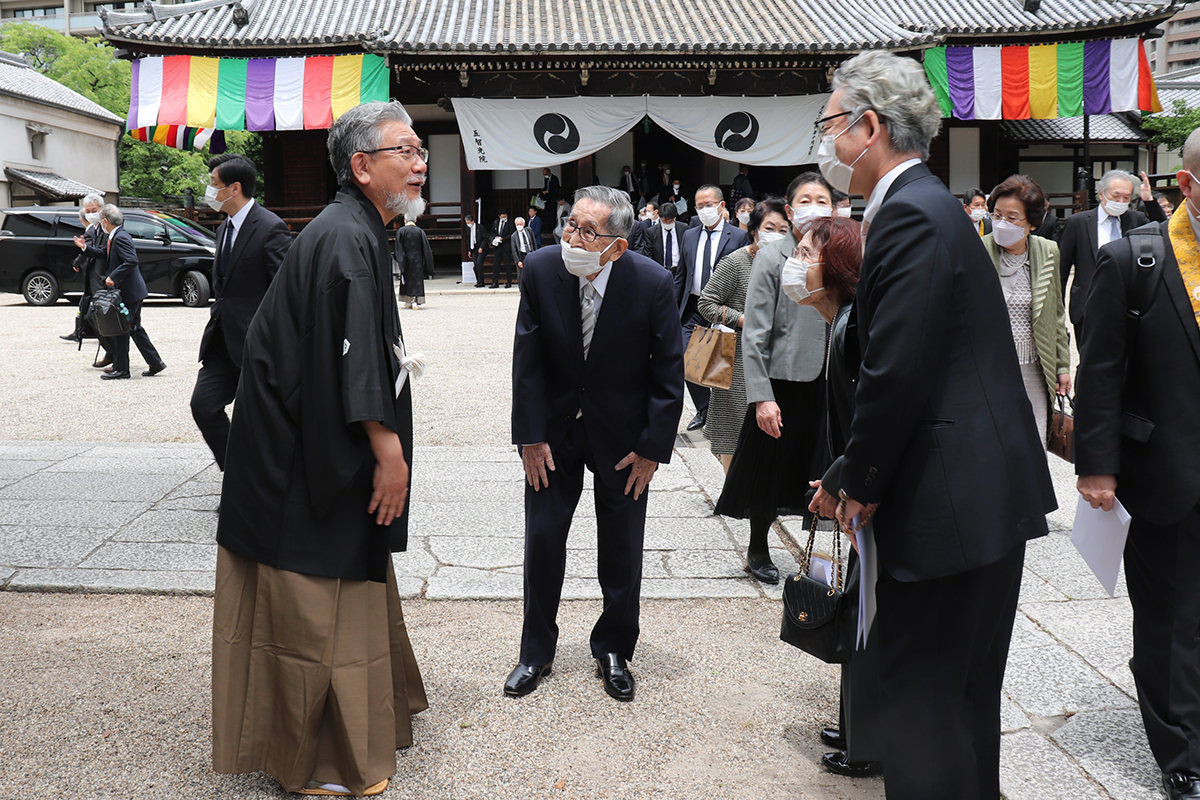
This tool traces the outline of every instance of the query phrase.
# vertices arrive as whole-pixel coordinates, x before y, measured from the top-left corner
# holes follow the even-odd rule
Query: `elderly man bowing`
[[[213,649],[214,768],[221,773],[268,772],[288,791],[305,794],[368,795],[382,793],[395,769],[395,749],[413,744],[410,715],[427,707],[422,681],[407,637],[390,554],[407,547],[407,493],[412,443],[411,382],[405,379],[402,339],[385,224],[398,215],[419,216],[427,156],[401,104],[373,102],[346,111],[328,133],[328,152],[342,190],[295,240],[247,332],[226,461],[219,521]]]
[[[525,262],[514,347],[513,441],[521,447],[526,478],[525,501],[524,619],[519,663],[509,676],[503,690],[510,696],[527,695],[551,671],[558,635],[556,617],[564,576],[567,534],[582,491],[585,467],[593,472],[598,536],[598,575],[604,599],[603,611],[591,634],[591,649],[607,694],[620,701],[632,701],[636,685],[628,667],[639,633],[639,609],[647,488],[659,463],[669,462],[683,399],[682,349],[672,276],[652,261],[628,249],[635,213],[624,191],[594,185],[579,190],[559,248],[546,248],[530,254]]]

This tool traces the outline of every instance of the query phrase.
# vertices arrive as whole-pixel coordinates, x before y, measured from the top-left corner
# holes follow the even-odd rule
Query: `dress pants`
[[[685,308],[682,316],[683,322],[682,332],[684,351],[686,351],[694,327],[709,327],[709,322],[698,312],[698,299],[696,295],[689,293]],[[710,398],[710,391],[708,387],[697,384],[686,382],[688,392],[698,413],[707,410]]]
[[[1154,525],[1133,517],[1124,555],[1128,589],[1133,610],[1133,673],[1138,693],[1139,704],[1150,748],[1163,773],[1183,773],[1200,778],[1200,579],[1200,507],[1193,508],[1184,519],[1174,525]]]
[[[591,633],[591,652],[596,657],[610,652],[631,660],[639,633],[639,609],[645,523],[648,492],[643,492],[638,501],[623,492],[632,467],[616,472],[615,464],[595,463],[581,418],[576,420],[553,454],[556,470],[549,473],[549,485],[536,492],[526,483],[525,496],[524,619],[519,663],[541,666],[553,660],[558,637],[556,618],[564,579],[568,530],[583,489],[584,466],[593,472],[598,536],[598,575],[603,597],[603,610]]]
[[[514,264],[512,260],[509,241],[505,239],[497,246],[493,252],[493,262],[494,276],[492,286],[498,288],[500,281],[500,270],[502,263],[505,267],[506,281],[508,285],[512,285]]]
[[[111,341],[112,347],[110,351],[112,355],[114,373],[129,372],[129,346],[131,338],[148,366],[153,367],[163,362],[141,324],[141,317],[142,301],[129,302],[125,301],[130,317],[131,329],[129,333],[118,337],[114,337]]]
[[[477,287],[482,287],[485,285],[484,276],[484,263],[486,256],[486,252],[477,252],[473,254],[473,261],[474,273]]]
[[[887,800],[996,800],[1000,797],[999,776],[1001,690],[1019,593],[1025,550],[1023,542],[995,563],[962,573],[930,580],[902,582],[882,571],[876,589],[878,609],[875,627],[880,664],[881,734]]]
[[[229,353],[222,333],[218,327],[208,346],[191,399],[191,408],[194,419],[213,455],[219,468],[223,471],[230,427],[230,421],[225,409],[235,398],[240,372]]]

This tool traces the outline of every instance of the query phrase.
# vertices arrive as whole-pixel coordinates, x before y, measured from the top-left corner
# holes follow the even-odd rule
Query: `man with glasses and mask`
[[[213,648],[214,769],[221,773],[267,772],[288,792],[327,795],[373,795],[381,793],[396,770],[396,750],[413,744],[411,715],[428,707],[423,686],[405,629],[391,555],[407,547],[407,502],[412,446],[412,391],[393,282],[386,224],[399,215],[420,217],[428,155],[399,102],[370,102],[344,112],[330,129],[327,145],[341,191],[295,240],[248,329],[227,454],[218,525]]]
[[[591,633],[591,650],[606,692],[617,701],[632,701],[636,684],[628,666],[639,635],[639,605],[648,486],[659,463],[670,462],[683,396],[682,350],[671,274],[628,247],[635,212],[624,191],[595,185],[578,191],[559,247],[546,247],[530,254],[525,262],[513,355],[513,442],[520,447],[526,477],[525,502],[524,616],[519,662],[505,682],[504,693],[515,697],[530,694],[551,671],[558,638],[556,616],[563,584],[568,531],[583,488],[585,467],[594,475],[599,580],[604,598],[602,613]]]
[[[874,583],[878,612],[869,636],[881,662],[881,752],[888,800],[958,800],[999,797],[1000,691],[1020,588],[1026,539],[1047,534],[1045,514],[1057,507],[1049,470],[1023,384],[1004,296],[988,255],[961,203],[924,165],[942,114],[918,61],[872,50],[845,62],[835,72],[817,156],[823,176],[839,191],[865,196],[865,251],[851,318],[857,328],[856,403],[837,487],[821,487],[835,498],[843,530],[869,537],[857,545],[877,551],[879,573],[862,577],[864,590]]]
[[[1200,580],[1200,459],[1200,417],[1194,412],[1200,392],[1200,147],[1200,131],[1192,131],[1182,149],[1183,168],[1176,175],[1184,201],[1167,222],[1151,224],[1101,247],[1087,300],[1075,419],[1076,467],[1079,491],[1092,507],[1110,511],[1117,498],[1132,518],[1124,551],[1125,571],[1133,614],[1133,656],[1131,664],[1146,734],[1170,800],[1200,799],[1200,659]]]

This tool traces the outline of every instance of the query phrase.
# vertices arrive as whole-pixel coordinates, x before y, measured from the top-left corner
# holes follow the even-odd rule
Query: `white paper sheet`
[[[833,586],[834,580],[834,572],[832,559],[826,556],[814,553],[810,561],[809,570],[808,575],[812,578],[823,583],[827,586]]]
[[[1120,502],[1114,498],[1113,510],[1107,512],[1094,508],[1080,495],[1071,538],[1073,544],[1111,597],[1115,595],[1116,584],[1130,524],[1131,518]]]
[[[857,649],[865,649],[868,637],[876,615],[876,586],[879,574],[879,562],[873,535],[873,523],[869,522],[858,531],[857,539],[859,562],[859,608],[856,644]],[[858,525],[858,516],[851,523]]]

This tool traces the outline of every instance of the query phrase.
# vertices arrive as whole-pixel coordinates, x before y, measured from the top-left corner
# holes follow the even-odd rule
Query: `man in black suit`
[[[1200,131],[1194,131],[1183,145],[1183,169],[1176,174],[1187,210],[1177,210],[1168,222],[1156,223],[1101,247],[1086,302],[1087,325],[1083,329],[1075,423],[1076,468],[1080,492],[1093,508],[1111,509],[1116,496],[1132,517],[1124,553],[1126,578],[1133,611],[1133,673],[1147,737],[1171,800],[1200,798],[1200,614],[1200,458],[1200,415],[1196,414],[1196,398],[1200,396],[1200,330],[1195,299],[1200,291],[1200,250],[1196,247],[1200,213]],[[1155,260],[1155,267],[1138,267],[1138,261],[1147,255]]]
[[[663,203],[659,210],[658,223],[647,228],[641,252],[674,274],[677,270],[681,255],[681,239],[683,232],[683,227],[677,223],[676,207],[671,203]]]
[[[1074,268],[1074,278],[1071,285],[1069,311],[1077,342],[1082,342],[1085,309],[1091,278],[1095,271],[1098,251],[1100,247],[1151,221],[1162,222],[1167,219],[1160,206],[1152,201],[1148,182],[1142,181],[1142,195],[1149,214],[1129,208],[1135,188],[1136,177],[1123,170],[1109,170],[1100,180],[1098,186],[1099,205],[1095,208],[1074,214],[1067,219],[1059,239],[1061,284],[1065,300],[1068,280]]]
[[[630,199],[630,202],[636,206],[641,192],[640,186],[636,176],[634,176],[630,167],[627,164],[623,169],[619,187],[623,191],[627,193]]]
[[[216,231],[217,252],[213,269],[213,293],[215,298],[200,346],[199,359],[202,363],[191,399],[192,415],[220,469],[224,470],[230,425],[225,409],[234,400],[241,372],[243,345],[248,327],[291,244],[290,230],[280,218],[253,201],[258,178],[254,163],[243,154],[224,153],[209,159],[210,179],[205,198],[211,208],[227,215]]]
[[[543,200],[544,205],[539,214],[542,221],[542,233],[552,231],[557,224],[556,213],[558,201],[561,195],[561,187],[559,179],[547,166],[543,171],[543,187],[538,196]]]
[[[498,219],[492,225],[490,243],[492,247],[494,278],[490,288],[499,288],[501,264],[505,266],[506,287],[511,289],[513,276],[513,263],[511,259],[511,237],[514,231],[514,225],[508,218],[507,212],[504,208],[498,210]]]
[[[755,194],[748,175],[749,170],[749,166],[745,164],[740,164],[738,173],[734,178],[731,186],[730,195],[730,204],[735,208],[738,201],[745,197],[755,201]]]
[[[963,208],[970,218],[981,238],[992,232],[992,223],[987,208],[987,197],[980,188],[974,187],[967,190],[962,197]]]
[[[141,325],[141,310],[143,301],[148,294],[140,269],[136,249],[131,236],[123,227],[123,215],[115,205],[108,204],[101,209],[100,223],[106,236],[107,259],[105,286],[120,290],[122,301],[129,314],[130,332],[110,340],[113,361],[112,372],[104,372],[100,377],[105,380],[130,378],[129,344],[131,337],[149,367],[142,374],[146,377],[154,376],[167,368]]]
[[[503,687],[509,696],[527,695],[552,668],[558,633],[556,618],[564,575],[568,530],[583,487],[585,467],[593,473],[598,537],[598,574],[604,599],[603,611],[591,634],[591,649],[607,693],[617,700],[632,701],[636,685],[628,667],[639,633],[639,611],[647,490],[658,464],[670,461],[683,395],[683,366],[671,276],[649,260],[629,250],[627,240],[635,215],[623,191],[594,185],[578,191],[563,241],[570,248],[543,248],[526,261],[516,328],[513,365],[513,442],[520,446],[526,475],[525,600],[520,660]]]
[[[859,357],[856,405],[841,468],[838,514],[848,531],[874,510],[873,536],[879,559],[875,629],[871,635],[881,661],[882,740],[886,795],[891,800],[994,800],[999,796],[1000,692],[1020,586],[1026,540],[1047,534],[1046,513],[1056,508],[1053,487],[1014,348],[1006,302],[986,250],[959,201],[923,164],[942,116],[919,63],[882,51],[870,51],[843,63],[835,73],[817,158],[825,177],[837,190],[867,196],[865,252],[853,310]]]
[[[467,214],[464,219],[463,240],[466,244],[468,255],[473,263],[473,270],[476,280],[475,287],[480,288],[484,287],[484,262],[487,250],[487,240],[482,229],[477,224],[473,215]]]
[[[518,268],[518,284],[524,267],[524,263],[528,254],[538,249],[538,241],[522,218],[518,217],[515,221],[515,230],[510,239],[511,245],[511,255]]]
[[[59,337],[71,341],[79,341],[83,327],[82,323],[87,314],[95,292],[105,287],[103,268],[107,261],[105,235],[100,225],[100,211],[104,203],[100,194],[92,193],[84,197],[81,203],[80,216],[85,228],[84,234],[73,238],[75,245],[80,248],[84,262],[81,269],[77,266],[75,271],[82,271],[83,293],[78,308],[76,329],[72,334]],[[113,364],[109,341],[103,337],[97,337],[105,354],[93,363],[93,367],[104,368]]]
[[[738,227],[729,224],[722,216],[725,206],[722,190],[715,185],[707,184],[697,189],[694,197],[697,224],[684,232],[681,241],[681,261],[675,274],[676,294],[682,329],[682,339],[685,349],[695,326],[707,327],[708,322],[699,312],[697,306],[698,300],[716,264],[725,256],[750,243],[748,235]],[[709,401],[709,388],[688,382],[687,388],[697,412],[686,428],[690,431],[702,428],[705,423]]]

